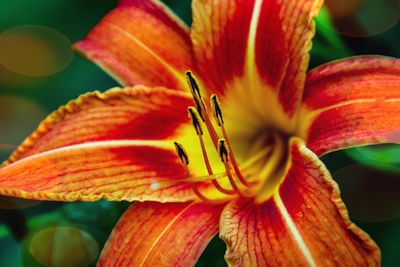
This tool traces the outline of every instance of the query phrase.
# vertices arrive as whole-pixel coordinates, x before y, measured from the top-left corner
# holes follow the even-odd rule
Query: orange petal
[[[142,84],[150,86],[164,86],[177,89],[187,87],[184,78],[184,72],[188,69],[193,69],[192,61],[192,49],[187,27],[163,4],[156,0],[143,1],[139,0],[124,0],[119,3],[117,7],[104,17],[100,23],[91,31],[85,39],[75,44],[74,48],[101,67],[122,84],[125,85]]]
[[[302,110],[299,123],[299,135],[307,140],[307,146],[318,155],[322,155],[332,151],[357,146],[382,143],[400,143],[400,60],[385,57],[373,56],[366,56],[346,59],[324,65],[315,69],[308,74]]]
[[[191,100],[183,93],[160,88],[149,89],[141,86],[131,88],[113,89],[103,93],[90,93],[82,96],[56,111],[43,121],[32,135],[27,138],[0,170],[0,194],[4,195],[45,200],[62,200],[67,201],[80,200],[93,201],[101,198],[115,200],[132,200],[187,201],[195,198],[190,184],[181,182],[171,182],[171,180],[186,178],[186,174],[178,158],[172,141],[163,141],[181,134],[180,126],[185,128],[188,121],[186,109]]]
[[[313,19],[317,14],[322,4],[322,0],[302,0],[298,1],[286,0],[281,1],[271,0],[267,1],[259,0],[238,0],[230,1],[193,0],[193,15],[192,38],[196,60],[198,61],[201,74],[210,89],[225,93],[231,90],[243,91],[243,95],[251,96],[274,102],[290,117],[295,112],[300,102],[309,58],[308,53],[311,47],[311,39],[314,34],[314,24]],[[276,113],[274,105],[271,109]]]
[[[189,266],[193,266],[208,243],[218,231],[218,226],[219,218],[222,206],[190,203],[163,203],[145,202],[143,203],[135,203],[126,211],[114,229],[99,259],[98,266]]]
[[[240,199],[229,204],[222,213],[220,234],[227,244],[228,248],[226,255],[227,261],[233,266],[380,266],[380,251],[370,237],[351,222],[348,217],[346,208],[341,200],[337,186],[331,178],[328,171],[314,154],[296,139],[292,139],[290,156],[291,164],[288,168],[285,178],[278,190],[271,199],[259,204],[250,199]]]
[[[117,140],[115,141],[99,141],[62,147],[23,158],[0,169],[0,194],[10,196],[41,200],[74,201],[96,201],[100,199],[115,200],[126,200],[131,201],[135,200],[176,201],[186,201],[195,199],[192,189],[191,184],[175,182],[170,184],[170,180],[178,180],[186,177],[186,173],[180,161],[175,152],[175,148],[172,142],[152,141]],[[166,182],[168,186],[162,185]]]
[[[186,108],[193,101],[185,94],[161,88],[148,88],[140,86],[129,88],[117,88],[109,90],[104,93],[95,92],[85,94],[63,106],[46,118],[32,135],[25,140],[6,163],[10,163],[27,156],[65,146],[95,141],[139,139],[172,139],[180,125],[189,123]]]

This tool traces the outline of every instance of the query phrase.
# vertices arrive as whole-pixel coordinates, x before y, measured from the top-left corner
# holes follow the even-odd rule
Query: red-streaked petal
[[[208,243],[218,231],[219,216],[223,206],[190,203],[163,203],[145,202],[143,203],[135,203],[126,211],[114,229],[99,259],[98,266],[193,266]]]
[[[177,201],[181,202],[195,199],[192,189],[191,184],[177,181],[186,177],[186,173],[176,153],[172,142],[152,141],[117,140],[119,141],[101,141],[63,147],[30,156],[17,161],[0,169],[0,194],[10,196],[41,200],[76,201],[96,201],[100,199],[115,200],[141,201],[150,200],[165,202],[170,201]],[[175,181],[171,185],[170,180]]]
[[[184,73],[187,69],[193,69],[192,49],[187,27],[163,4],[156,0],[143,1],[139,0],[125,0],[120,2],[118,6],[103,18],[101,22],[91,31],[85,39],[76,43],[74,48],[101,67],[123,85],[143,84],[149,86],[163,86],[176,89],[186,88]]]
[[[10,163],[26,156],[65,146],[95,141],[138,139],[172,139],[177,132],[179,127],[189,122],[187,116],[186,107],[193,102],[187,95],[174,91],[161,88],[147,88],[142,86],[127,88],[117,88],[109,90],[104,93],[95,92],[85,94],[63,106],[46,118],[32,135],[25,140],[6,163]]]
[[[341,200],[337,186],[331,178],[328,171],[314,154],[294,138],[291,144],[291,162],[284,180],[275,194],[272,198],[260,204],[256,204],[252,199],[240,199],[229,204],[222,213],[220,234],[228,246],[226,258],[232,266],[380,266],[380,251],[370,237],[351,222],[348,217],[346,208]]]
[[[307,146],[318,155],[322,155],[332,151],[357,146],[382,143],[400,143],[400,60],[391,58],[375,56],[365,56],[346,59],[324,65],[311,71],[308,75],[299,126],[298,134],[307,140]]]
[[[229,1],[193,0],[193,16],[192,39],[195,55],[201,75],[210,89],[227,94],[227,91],[235,90],[244,91],[242,94],[255,99],[260,98],[265,101],[274,102],[270,109],[276,110],[276,105],[291,118],[299,104],[303,89],[309,57],[308,53],[311,47],[311,39],[314,34],[314,24],[313,19],[317,14],[322,4],[322,0],[303,0],[299,1],[285,0],[281,1],[271,0],[239,0]]]
[[[104,93],[95,92],[84,95],[57,110],[41,123],[36,131],[26,139],[0,170],[0,194],[25,198],[68,201],[79,200],[93,201],[101,198],[115,200],[187,201],[195,198],[191,184],[171,181],[187,177],[173,145],[174,137],[182,134],[180,128],[185,128],[188,121],[186,107],[192,102],[186,94],[161,88],[147,88],[140,85],[132,88],[112,89]],[[208,187],[199,182],[202,191]]]
[[[36,131],[23,142],[7,161],[3,163],[2,167],[18,164],[23,159],[50,151],[53,158],[49,159],[43,156],[41,163],[48,161],[57,169],[61,167],[53,162],[63,161],[68,155],[53,152],[58,149],[67,149],[79,150],[80,145],[114,144],[115,141],[130,141],[138,143],[154,141],[159,142],[163,141],[170,146],[176,141],[184,145],[188,154],[190,176],[199,177],[185,183],[174,180],[188,178],[186,172],[182,173],[182,167],[175,150],[163,161],[162,157],[157,158],[154,172],[159,168],[165,168],[171,174],[169,178],[166,173],[161,178],[162,182],[152,174],[143,173],[144,177],[155,178],[151,182],[149,178],[146,183],[140,182],[142,189],[152,187],[153,191],[141,190],[129,193],[129,199],[166,201],[165,199],[186,201],[194,199],[191,189],[193,181],[200,191],[206,195],[210,194],[220,198],[221,194],[212,189],[206,177],[207,173],[198,139],[187,115],[187,107],[194,102],[186,93],[160,88],[149,88],[142,86],[137,86],[130,88],[116,88],[102,93],[96,92],[86,94],[70,102],[53,113],[41,123]],[[17,184],[4,184],[3,194],[38,199],[61,199],[61,195],[42,197],[37,193],[16,186]],[[104,198],[113,198],[116,194],[109,195],[110,188],[105,188],[98,184],[88,183],[87,191],[97,196],[91,197],[85,196],[81,199],[89,200],[98,198],[105,192]],[[12,179],[23,179],[32,171],[36,173],[37,163],[29,160],[29,164],[25,164],[23,176],[16,176]],[[42,181],[54,178],[56,184],[70,175],[70,168],[64,173],[56,172],[53,178],[45,174],[41,177]],[[88,173],[80,173],[71,180],[72,185],[67,185],[66,191],[75,188],[73,184],[88,176]],[[83,159],[69,162],[71,169],[85,167],[85,157]],[[96,153],[103,153],[99,150],[95,150],[92,155],[84,155],[94,164],[98,159]],[[170,162],[170,156],[179,163],[176,172],[172,171],[175,165],[162,167]],[[113,165],[125,164],[111,158],[106,167],[111,169]],[[220,162],[218,153],[210,153],[210,158],[215,162]],[[94,167],[95,176],[109,177]],[[210,140],[206,139],[205,143],[208,150],[213,149]],[[71,190],[67,199],[72,200],[77,198]],[[140,157],[140,151],[131,150],[135,156]],[[142,168],[131,163],[132,168]],[[151,161],[147,171],[151,171]],[[162,194],[156,193],[162,189]],[[27,195],[23,191],[30,191]],[[129,178],[135,180],[136,176]]]

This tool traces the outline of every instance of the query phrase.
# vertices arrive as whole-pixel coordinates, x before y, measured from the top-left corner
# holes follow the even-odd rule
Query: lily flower
[[[313,20],[322,5],[322,0],[192,0],[193,24],[189,30],[166,6],[157,1],[122,0],[75,48],[108,72],[125,87],[102,92],[88,93],[60,108],[43,121],[35,132],[25,140],[0,169],[0,194],[31,199],[61,201],[95,201],[102,199],[113,201],[135,201],[116,225],[99,259],[98,266],[192,266],[212,238],[219,233],[227,246],[225,258],[230,266],[380,266],[380,250],[367,234],[350,221],[336,184],[319,157],[330,152],[351,147],[385,143],[400,143],[400,60],[379,56],[353,57],[329,63],[307,72],[310,48],[315,26]]]

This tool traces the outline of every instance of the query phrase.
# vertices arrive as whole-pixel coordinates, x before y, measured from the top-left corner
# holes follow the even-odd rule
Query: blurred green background
[[[85,92],[96,90],[103,91],[118,84],[93,64],[69,51],[69,45],[80,39],[117,3],[113,0],[1,0],[0,8],[0,160],[4,160],[26,136],[30,134],[41,120],[54,109]],[[128,203],[114,203],[103,201],[92,203],[65,203],[25,201],[1,197],[0,202],[0,267],[43,266],[32,255],[48,250],[55,261],[63,261],[63,252],[72,250],[78,246],[85,246],[88,252],[76,261],[68,258],[70,266],[90,264],[92,267],[112,228],[123,211],[128,207]],[[344,200],[354,221],[372,236],[382,249],[383,266],[400,266],[400,154],[398,146],[382,146],[361,148],[330,154],[323,159],[340,185]],[[317,31],[311,57],[311,67],[336,59],[352,55],[377,54],[400,57],[399,0],[330,0],[317,20]],[[223,259],[225,248],[223,242],[215,238],[202,256],[197,266],[226,266]],[[170,0],[165,2],[190,25],[190,0]],[[343,179],[350,176],[355,179]]]

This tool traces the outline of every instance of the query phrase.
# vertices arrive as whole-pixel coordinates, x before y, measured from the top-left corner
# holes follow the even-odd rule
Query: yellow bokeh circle
[[[24,25],[9,29],[0,34],[0,63],[5,67],[17,73],[29,76],[47,76],[59,72],[69,65],[73,57],[73,54],[70,48],[71,43],[63,34],[51,28],[37,25]]]
[[[39,262],[45,266],[72,267],[84,267],[89,265],[97,258],[99,251],[98,243],[90,234],[80,229],[73,227],[57,226],[53,227],[47,228],[35,234],[29,242],[29,250],[32,256]]]
[[[345,36],[358,37],[364,37],[377,35],[389,30],[400,20],[400,0],[325,0],[325,5],[327,8],[331,18],[334,23],[334,28],[328,25],[323,25]]]

